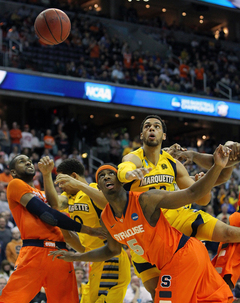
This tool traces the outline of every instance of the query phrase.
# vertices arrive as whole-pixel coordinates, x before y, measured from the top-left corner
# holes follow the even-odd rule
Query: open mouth
[[[109,182],[108,182],[105,184],[106,188],[111,189],[114,187],[114,184],[113,184]]]
[[[149,137],[149,139],[154,140],[155,139],[155,135],[154,134],[150,134]]]

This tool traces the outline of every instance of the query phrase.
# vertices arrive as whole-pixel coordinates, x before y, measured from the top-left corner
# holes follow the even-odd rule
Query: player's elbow
[[[205,196],[200,199],[196,201],[197,204],[203,206],[207,206],[211,200],[211,192],[209,192],[209,193],[205,195]]]

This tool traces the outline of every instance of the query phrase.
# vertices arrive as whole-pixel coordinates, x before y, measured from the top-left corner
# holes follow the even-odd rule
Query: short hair
[[[12,232],[20,232],[17,226],[16,226],[12,228],[11,231]]]
[[[153,118],[157,119],[161,122],[164,134],[165,133],[167,132],[167,128],[165,123],[161,118],[160,116],[152,114],[153,115],[149,115],[146,117],[145,118],[142,122],[140,128],[140,132],[144,131],[143,130],[144,123],[145,123],[147,119]]]
[[[79,161],[76,159],[72,158],[68,159],[70,158],[66,159],[58,165],[57,169],[57,173],[61,173],[70,175],[75,172],[76,173],[80,176],[84,177],[84,172],[85,170],[83,164]]]
[[[11,160],[9,164],[9,168],[10,170],[15,169],[16,158],[20,155],[19,154],[17,155]]]

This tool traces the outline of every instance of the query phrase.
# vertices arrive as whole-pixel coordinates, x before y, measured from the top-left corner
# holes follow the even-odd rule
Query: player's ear
[[[13,178],[15,178],[17,174],[15,169],[12,169],[10,172]]]
[[[141,132],[140,136],[140,140],[144,139],[143,138],[143,134]]]
[[[77,179],[77,175],[74,171],[70,176],[74,178],[75,179]]]
[[[166,140],[166,133],[163,133],[163,140]]]

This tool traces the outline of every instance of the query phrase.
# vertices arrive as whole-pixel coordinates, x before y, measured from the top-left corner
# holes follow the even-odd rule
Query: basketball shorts
[[[161,209],[165,217],[172,226],[183,233],[188,236],[195,237],[200,240],[206,240],[211,241],[212,237],[213,231],[218,220],[206,212],[184,207],[177,209]],[[136,273],[141,279],[143,283],[146,281],[159,276],[160,273],[156,266],[151,264],[147,262],[140,256],[136,254],[131,250],[132,263],[134,267]]]

